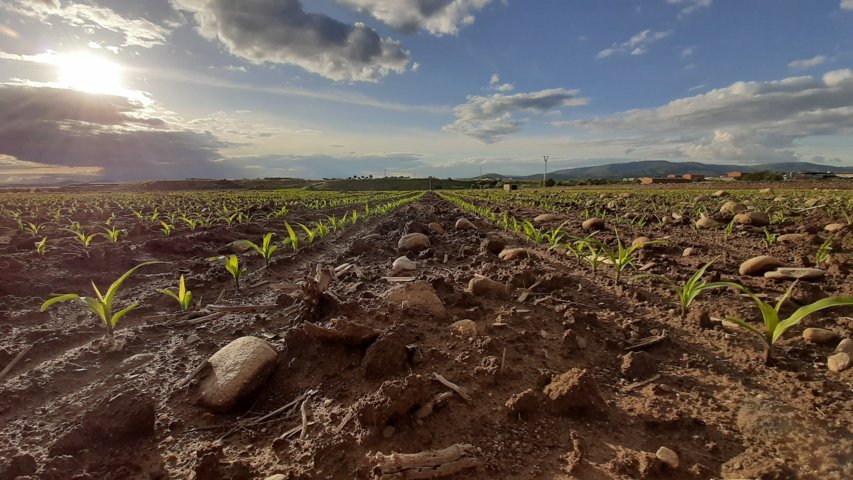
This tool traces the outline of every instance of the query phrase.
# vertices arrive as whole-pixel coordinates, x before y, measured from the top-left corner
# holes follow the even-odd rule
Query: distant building
[[[504,184],[503,187],[504,190],[507,191],[517,190],[518,189],[518,185],[516,184]]]
[[[676,174],[669,174],[668,173],[667,178],[678,178],[678,175]]]
[[[731,178],[741,178],[743,174],[742,172],[738,171],[733,171],[725,174],[726,177]]]
[[[640,180],[641,184],[661,184],[684,183],[689,183],[692,181],[687,179],[681,178],[668,178],[642,177]]]
[[[704,175],[690,174],[688,173],[681,176],[681,178],[686,180],[693,181],[702,181],[706,180]]]

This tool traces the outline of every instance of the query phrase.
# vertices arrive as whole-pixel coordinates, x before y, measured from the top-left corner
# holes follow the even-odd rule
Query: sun
[[[119,94],[123,91],[121,67],[117,64],[92,54],[86,53],[77,53],[73,54],[64,54],[55,59],[55,63],[58,69],[58,81],[62,86],[76,90],[92,93],[103,94]]]

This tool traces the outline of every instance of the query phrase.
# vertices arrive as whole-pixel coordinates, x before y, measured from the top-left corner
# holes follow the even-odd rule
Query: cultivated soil
[[[270,225],[239,226],[164,237],[155,228],[134,230],[116,246],[99,244],[86,255],[75,250],[38,256],[27,233],[10,231],[0,245],[0,369],[28,347],[32,347],[0,382],[0,479],[263,479],[279,473],[283,479],[433,478],[455,465],[393,476],[377,454],[426,452],[458,445],[466,468],[446,478],[467,479],[794,479],[853,479],[853,369],[830,373],[826,358],[853,327],[850,308],[824,310],[807,318],[774,347],[773,364],[764,365],[760,339],[715,320],[730,314],[755,320],[757,311],[749,299],[725,289],[707,291],[681,320],[671,291],[650,280],[616,285],[607,265],[593,276],[586,265],[495,227],[430,192],[421,199],[296,253],[279,250],[268,267],[251,251],[240,255],[248,269],[238,292],[222,266],[207,257],[229,253],[234,239],[258,240]],[[638,264],[678,281],[716,257],[707,278],[738,281],[773,298],[791,283],[737,275],[739,263],[758,254],[772,254],[790,266],[807,266],[817,246],[809,241],[762,246],[760,229],[740,227],[726,243],[719,232],[693,231],[686,225],[647,226],[633,233],[668,242],[643,249]],[[274,369],[255,391],[226,413],[214,413],[199,404],[199,384],[206,374],[190,375],[224,345],[244,335],[264,339],[278,351]],[[136,264],[151,259],[173,263],[144,267],[125,283],[118,304],[140,303],[140,307],[121,320],[111,340],[95,316],[70,301],[39,313],[40,304],[53,293],[90,293],[90,279],[103,288]],[[807,303],[826,296],[851,295],[849,230],[842,231],[825,279],[796,285],[792,302]],[[293,285],[315,274],[318,265],[334,267],[350,264],[308,310]],[[391,272],[400,237],[407,232],[427,232],[431,247],[407,255],[418,264],[415,272]],[[182,273],[204,313],[177,314],[174,301],[155,290],[174,287]],[[823,225],[841,220],[815,215],[806,223],[782,225],[777,232],[823,234]],[[800,333],[811,325],[831,330],[837,338],[828,344],[806,344]],[[254,306],[254,311],[230,312],[194,324],[190,320],[208,315],[208,305]],[[503,248],[527,247],[529,254],[507,261],[498,257]],[[548,223],[552,228],[568,218],[571,233],[580,233],[580,213]],[[678,456],[678,467],[655,458],[661,446]],[[528,219],[542,212],[527,208],[509,208],[512,215]],[[298,211],[287,216],[289,222],[318,217],[315,213]],[[455,229],[459,218],[468,218],[477,229]],[[461,395],[439,381],[437,375],[460,388]],[[661,336],[663,340],[644,347],[642,342]],[[425,228],[436,221],[445,233]],[[614,239],[611,228],[600,239]]]

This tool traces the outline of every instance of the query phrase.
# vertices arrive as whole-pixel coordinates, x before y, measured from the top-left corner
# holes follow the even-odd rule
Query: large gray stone
[[[277,359],[277,352],[268,342],[256,337],[247,336],[236,339],[218,351],[208,360],[211,366],[211,373],[203,379],[200,386],[201,392],[201,404],[213,411],[224,412],[231,409],[244,397],[250,394],[264,383],[275,367]]]

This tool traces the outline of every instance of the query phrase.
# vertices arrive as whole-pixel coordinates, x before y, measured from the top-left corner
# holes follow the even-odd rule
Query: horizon
[[[286,177],[314,179],[372,175],[474,178],[480,173],[526,176],[542,171],[542,155],[549,155],[549,171],[637,161],[693,162],[738,166],[805,161],[835,167],[853,167],[853,1],[844,0],[814,3],[789,0],[728,2],[709,0],[610,1],[571,5],[555,0],[530,5],[516,0],[449,0],[428,5],[421,0],[250,0],[236,10],[230,0],[83,1],[9,0],[0,6],[0,103],[4,116],[0,132],[0,185],[78,182]]]

